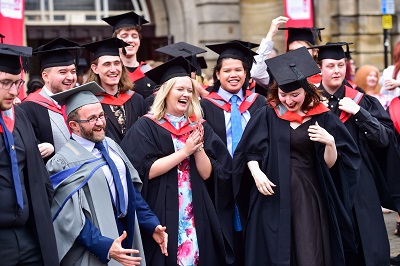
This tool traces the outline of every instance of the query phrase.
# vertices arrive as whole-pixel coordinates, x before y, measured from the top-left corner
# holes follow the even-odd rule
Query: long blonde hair
[[[154,119],[159,120],[165,116],[166,112],[166,98],[178,79],[184,77],[174,77],[163,83],[158,90],[153,103],[150,109],[150,113],[153,113]],[[185,117],[189,119],[191,116],[195,115],[196,119],[199,120],[203,117],[202,109],[200,105],[199,96],[196,90],[192,78],[191,80],[192,88],[192,97],[187,109],[184,114]],[[195,121],[190,121],[193,122]]]

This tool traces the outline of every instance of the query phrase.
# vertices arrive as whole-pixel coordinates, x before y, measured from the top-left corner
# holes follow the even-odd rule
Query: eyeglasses
[[[107,116],[105,113],[97,117],[93,117],[89,119],[83,120],[74,120],[75,122],[82,123],[88,123],[92,125],[96,124],[99,119],[103,122],[106,120]]]
[[[17,90],[21,88],[24,85],[25,81],[21,79],[18,80],[13,82],[12,80],[6,79],[4,80],[0,80],[0,82],[2,89],[9,90],[11,89],[13,85],[15,85],[17,89]]]

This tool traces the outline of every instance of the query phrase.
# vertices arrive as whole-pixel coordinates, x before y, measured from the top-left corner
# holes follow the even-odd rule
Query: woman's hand
[[[204,131],[203,126],[199,123],[190,135],[186,141],[185,147],[184,148],[188,156],[192,155],[193,154],[198,151],[201,151],[203,147],[203,137]]]
[[[319,126],[318,122],[316,122],[315,125],[310,125],[308,129],[310,140],[315,141],[322,143],[326,145],[335,145],[335,142],[334,137],[330,134],[323,128]]]
[[[255,181],[256,186],[260,193],[267,196],[269,195],[273,195],[274,193],[272,187],[275,187],[276,185],[270,181],[267,177],[261,170],[257,161],[250,161],[249,163],[248,161],[248,166]]]
[[[394,79],[388,79],[390,80],[385,80],[384,82],[384,86],[387,90],[391,90],[395,89],[395,88],[400,86],[400,81],[398,81]]]
[[[273,38],[276,34],[280,25],[286,23],[289,19],[288,17],[280,16],[272,20],[270,28],[268,33],[266,37],[266,39],[272,41]]]

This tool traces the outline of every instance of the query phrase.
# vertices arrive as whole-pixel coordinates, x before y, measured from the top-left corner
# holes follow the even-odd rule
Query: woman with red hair
[[[381,93],[385,95],[389,96],[390,100],[400,95],[400,42],[397,42],[392,52],[393,58],[393,65],[390,66],[385,69],[384,69],[380,83],[382,86]]]

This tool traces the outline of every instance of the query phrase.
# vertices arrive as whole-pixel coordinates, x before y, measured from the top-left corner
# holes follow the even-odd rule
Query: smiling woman
[[[149,113],[138,120],[128,132],[121,145],[128,157],[139,173],[144,185],[142,191],[143,195],[150,207],[166,227],[169,235],[168,252],[168,257],[164,257],[155,247],[150,238],[143,238],[147,265],[221,265],[232,261],[233,257],[231,246],[231,227],[229,222],[233,209],[233,200],[229,172],[231,161],[223,143],[203,119],[197,92],[190,77],[191,72],[196,70],[187,60],[179,56],[147,72],[147,76],[160,85]]]

